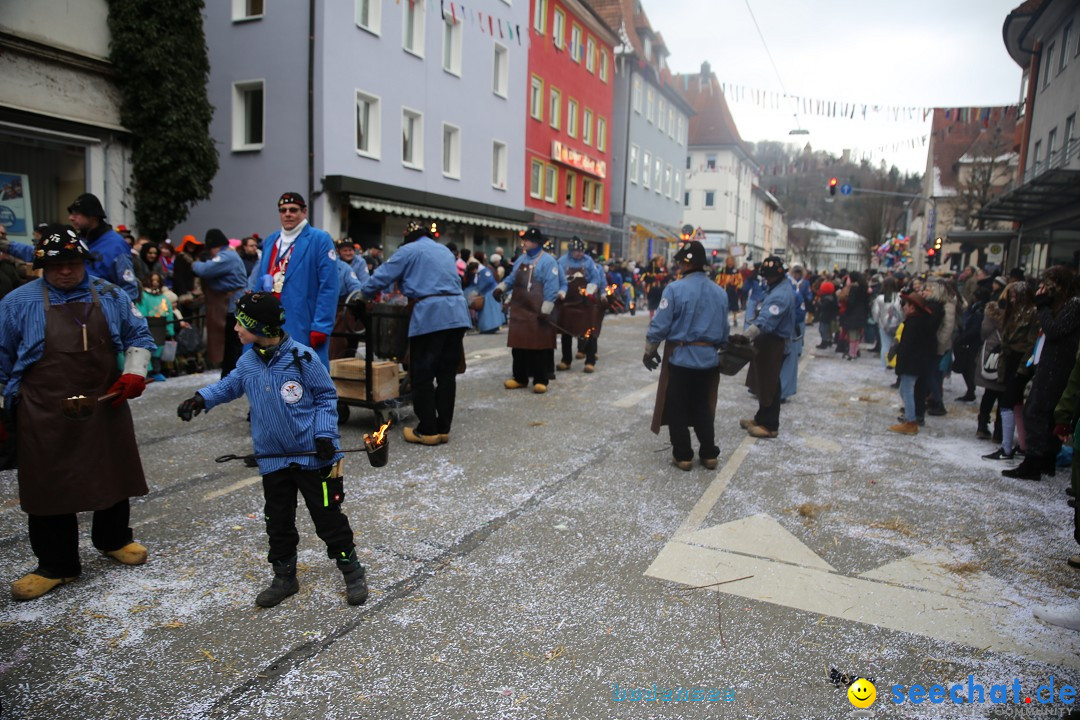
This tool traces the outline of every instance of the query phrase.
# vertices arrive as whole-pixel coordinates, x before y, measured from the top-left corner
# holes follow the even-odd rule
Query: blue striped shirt
[[[315,438],[332,438],[338,445],[337,410],[337,394],[328,372],[312,349],[286,336],[268,364],[261,359],[253,348],[244,352],[233,371],[220,381],[198,391],[205,401],[207,410],[246,394],[250,404],[251,429],[255,455],[272,455],[315,451]],[[257,460],[260,472],[264,475],[283,469],[292,464],[308,469],[323,468],[344,456],[337,452],[332,460],[319,460],[313,455],[295,455]]]
[[[41,359],[44,352],[45,323],[44,300],[42,294],[43,279],[38,278],[11,292],[0,301],[0,385],[5,385],[4,392],[7,408],[21,385],[21,378],[29,367]],[[156,347],[149,332],[145,318],[138,312],[128,295],[119,287],[99,278],[92,278],[88,273],[82,282],[70,290],[62,290],[46,284],[51,305],[91,302],[90,282],[93,282],[109,327],[113,348],[119,353],[130,347],[139,347],[154,351]]]

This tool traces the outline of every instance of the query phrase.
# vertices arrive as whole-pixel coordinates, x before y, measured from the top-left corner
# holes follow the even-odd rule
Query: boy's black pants
[[[329,478],[330,467],[311,469],[289,467],[262,476],[265,504],[264,516],[269,542],[268,561],[273,562],[290,560],[297,552],[299,537],[295,522],[298,490],[303,497],[319,538],[326,544],[328,557],[335,559],[346,557],[354,547],[353,534],[347,516],[340,510],[344,495],[342,478]]]

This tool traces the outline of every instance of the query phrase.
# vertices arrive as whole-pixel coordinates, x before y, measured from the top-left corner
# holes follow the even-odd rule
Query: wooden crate
[[[399,393],[398,364],[390,361],[372,362],[372,398],[366,397],[365,368],[365,361],[359,358],[345,358],[330,361],[330,373],[339,397],[345,399],[379,402],[397,397]]]

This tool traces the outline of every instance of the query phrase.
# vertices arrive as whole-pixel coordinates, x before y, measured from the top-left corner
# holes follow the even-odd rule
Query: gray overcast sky
[[[984,106],[1014,104],[1018,101],[1021,70],[1006,53],[1001,32],[1006,16],[1020,0],[748,0],[789,94],[825,100],[901,106]],[[654,29],[662,33],[671,54],[668,61],[673,72],[696,72],[707,59],[720,81],[779,92],[781,88],[744,0],[641,0]],[[742,138],[751,141],[766,139],[811,144],[835,153],[849,147],[910,172],[925,170],[926,149],[920,142],[912,149],[909,142],[928,133],[929,122],[898,122],[881,118],[864,121],[800,115],[801,126],[810,130],[810,136],[788,136],[795,123],[790,110],[764,110],[750,100],[738,102],[728,99]]]

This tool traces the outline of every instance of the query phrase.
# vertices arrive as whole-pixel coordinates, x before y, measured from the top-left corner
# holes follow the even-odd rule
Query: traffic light
[[[831,177],[828,183],[829,192],[830,196],[835,196],[837,189],[838,181],[836,177]]]
[[[711,252],[712,258],[715,260],[717,258],[718,254],[718,250],[714,249]]]
[[[680,239],[684,242],[691,240],[694,234],[694,229],[693,225],[689,224],[685,224],[681,229],[680,235]]]
[[[927,248],[926,252],[926,256],[927,266],[930,267],[934,265],[937,259],[937,252],[933,246]]]
[[[943,240],[940,236],[935,238],[934,245],[934,249],[939,252],[941,251],[942,247]]]

